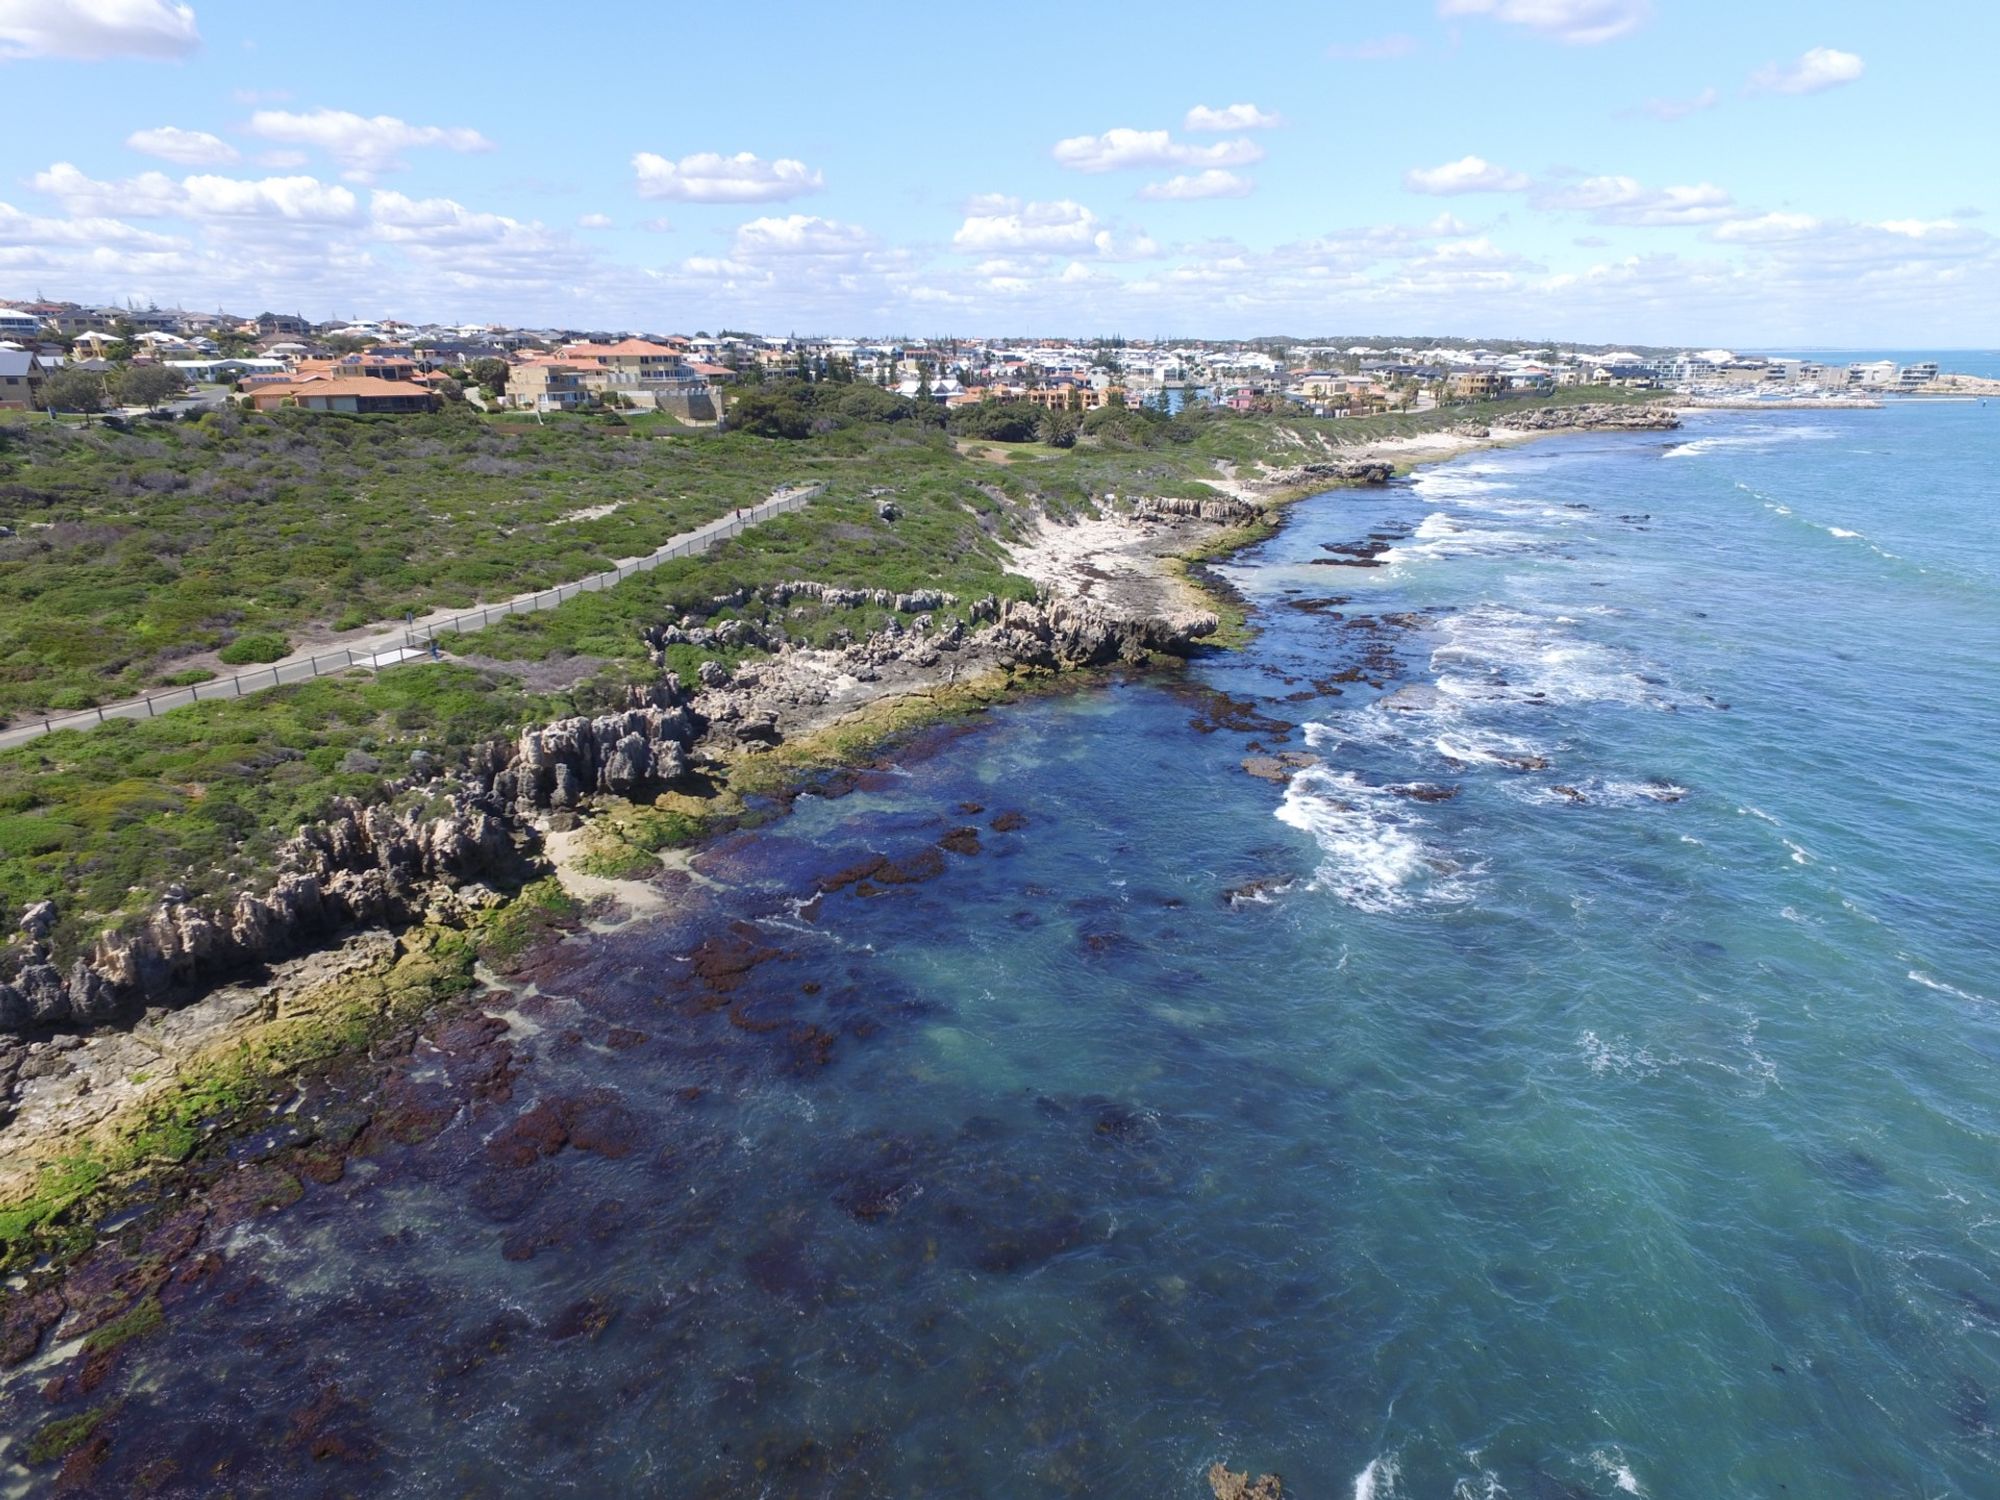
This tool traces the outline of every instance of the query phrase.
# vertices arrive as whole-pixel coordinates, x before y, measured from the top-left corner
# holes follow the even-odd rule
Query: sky
[[[1374,3],[912,6],[816,3],[702,6],[409,3],[306,7],[255,0],[0,0],[0,295],[348,317],[613,329],[872,335],[1230,337],[1420,334],[1745,348],[2000,345],[2000,125],[1988,111],[2000,25],[1994,1],[1747,3],[1743,0],[1392,0]]]

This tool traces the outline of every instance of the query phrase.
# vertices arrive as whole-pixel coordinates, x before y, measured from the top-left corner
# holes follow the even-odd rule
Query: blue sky
[[[282,5],[231,0],[0,0],[0,297],[128,298],[239,310],[680,330],[1225,336],[1399,332],[1741,346],[2000,345],[2000,131],[1988,113],[2000,12],[1992,3],[1754,5],[1710,0],[1413,0],[1397,5],[831,6]]]

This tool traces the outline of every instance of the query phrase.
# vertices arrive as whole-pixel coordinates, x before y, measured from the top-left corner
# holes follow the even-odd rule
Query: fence
[[[114,718],[144,719],[192,703],[232,698],[357,667],[378,668],[412,660],[436,659],[438,637],[448,633],[462,635],[509,616],[553,609],[583,593],[601,591],[672,560],[694,555],[773,516],[802,508],[825,491],[825,484],[780,491],[754,507],[713,521],[642,556],[578,581],[405,628],[398,645],[392,636],[366,645],[292,660],[88,710],[44,717],[41,722],[0,731],[0,749],[61,729],[93,727]]]

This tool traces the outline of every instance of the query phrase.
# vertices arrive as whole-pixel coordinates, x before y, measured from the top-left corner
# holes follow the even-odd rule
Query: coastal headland
[[[866,773],[888,748],[1024,693],[1090,682],[1092,673],[1164,667],[1247,629],[1240,604],[1204,575],[1200,562],[1271,533],[1287,501],[1336,487],[1384,485],[1412,467],[1488,446],[1583,430],[1669,430],[1679,419],[1661,406],[1587,403],[1535,407],[1339,444],[1313,424],[1269,423],[1260,450],[1202,454],[1196,483],[1137,454],[1097,460],[1086,504],[1052,504],[1015,483],[1018,502],[981,535],[1006,586],[974,593],[897,578],[898,588],[790,576],[798,552],[751,561],[749,537],[709,560],[674,608],[616,622],[634,633],[629,676],[615,697],[494,735],[478,719],[455,757],[421,749],[363,794],[341,793],[254,866],[158,890],[116,926],[79,932],[53,900],[27,904],[1,982],[0,1253],[22,1279],[0,1304],[0,1360],[106,1372],[120,1341],[87,1337],[158,1305],[248,1213],[280,1210],[376,1141],[422,1138],[468,1099],[506,1086],[505,1034],[468,1005],[564,930],[655,920],[689,884],[684,850],[715,835],[781,817],[790,796]],[[888,533],[918,517],[912,495],[866,487],[847,513]],[[385,679],[491,670],[475,638],[455,661],[403,665]],[[411,1079],[439,1056],[459,1091],[431,1099]],[[703,960],[720,975],[736,960],[722,953]],[[88,734],[55,737],[74,755]],[[241,1144],[275,1131],[248,1159]],[[857,880],[906,878],[880,869]]]

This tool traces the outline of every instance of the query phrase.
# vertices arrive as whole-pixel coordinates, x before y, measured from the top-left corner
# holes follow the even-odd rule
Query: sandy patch
[[[1009,549],[1008,571],[1031,579],[1049,595],[1085,601],[1111,615],[1129,619],[1203,611],[1201,594],[1165,567],[1164,558],[1185,549],[1192,527],[1113,514],[1063,523],[1041,517],[1035,529]]]

